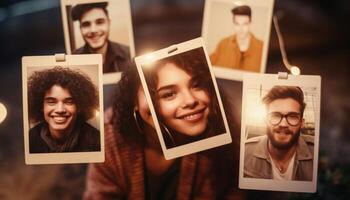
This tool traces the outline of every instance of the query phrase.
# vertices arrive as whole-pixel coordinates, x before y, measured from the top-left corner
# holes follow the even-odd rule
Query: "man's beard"
[[[268,127],[267,128],[267,135],[273,147],[274,147],[281,150],[286,150],[290,148],[297,143],[300,136],[300,128],[293,134],[293,132],[287,128],[283,128],[277,127],[272,130]],[[289,142],[287,143],[281,143],[275,140],[274,135],[279,133],[272,133],[275,132],[280,132],[282,131],[285,133],[283,134],[288,134],[292,135],[292,136]]]

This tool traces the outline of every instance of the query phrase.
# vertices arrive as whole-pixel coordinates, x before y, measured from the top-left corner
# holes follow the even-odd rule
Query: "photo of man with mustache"
[[[266,135],[249,138],[245,143],[244,172],[244,177],[280,180],[312,181],[313,171],[314,139],[314,135],[308,135],[301,133],[304,126],[304,112],[306,105],[304,101],[304,94],[300,87],[294,86],[275,86],[263,97],[262,101],[265,105],[266,111]]]

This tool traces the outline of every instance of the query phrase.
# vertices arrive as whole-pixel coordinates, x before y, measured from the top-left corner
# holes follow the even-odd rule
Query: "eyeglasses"
[[[296,112],[291,112],[284,115],[284,114],[277,112],[271,112],[273,113],[269,113],[267,116],[268,123],[271,125],[279,125],[284,117],[285,118],[286,118],[287,123],[291,126],[296,126],[300,124],[301,120],[301,114]]]

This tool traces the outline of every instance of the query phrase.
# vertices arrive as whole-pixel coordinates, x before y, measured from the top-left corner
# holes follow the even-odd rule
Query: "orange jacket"
[[[216,66],[235,69],[250,71],[255,72],[260,72],[262,62],[261,64],[263,42],[257,39],[252,33],[251,35],[250,44],[246,52],[241,53],[238,46],[235,35],[230,36],[225,38],[220,41],[215,50],[210,56],[211,63]]]

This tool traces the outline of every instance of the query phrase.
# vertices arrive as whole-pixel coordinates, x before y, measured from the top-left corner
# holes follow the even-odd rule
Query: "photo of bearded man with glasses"
[[[244,172],[244,177],[280,180],[285,180],[312,181],[313,172],[314,136],[310,135],[302,134],[302,130],[304,127],[304,112],[306,105],[304,99],[304,94],[300,87],[294,86],[275,86],[263,97],[262,101],[266,109],[266,135],[249,138],[245,143]]]

